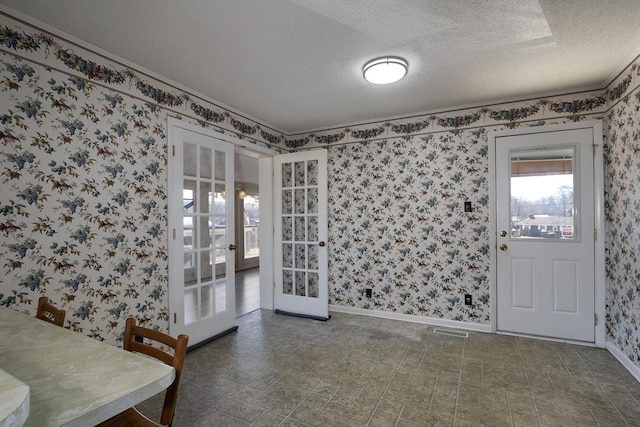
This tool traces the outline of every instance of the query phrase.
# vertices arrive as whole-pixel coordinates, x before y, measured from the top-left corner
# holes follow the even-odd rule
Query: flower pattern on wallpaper
[[[0,118],[2,132],[0,166],[3,171],[0,202],[0,257],[4,260],[0,305],[34,312],[38,297],[44,294],[51,296],[55,304],[67,309],[66,326],[101,340],[117,341],[121,333],[124,318],[133,314],[144,323],[168,326],[166,221],[166,151],[165,118],[148,105],[85,81],[80,86],[76,79],[4,55],[0,61],[2,79],[11,83],[0,89],[4,100]]]
[[[186,104],[190,107],[184,111],[190,110],[204,120],[201,125],[217,124],[216,131],[223,127],[234,133],[232,129],[239,130],[238,136],[243,139],[249,135],[253,135],[260,126],[256,123],[250,124],[242,122],[235,118],[231,118],[227,124],[226,119],[231,116],[230,112],[220,109],[216,111],[191,100],[192,96],[186,93],[174,93],[157,86],[163,86],[142,79],[133,69],[118,69],[114,66],[98,63],[88,58],[85,51],[80,54],[76,53],[70,48],[64,46],[54,38],[41,33],[28,34],[24,29],[14,29],[0,23],[0,45],[15,51],[21,51],[43,53],[46,60],[53,63],[54,59],[61,62],[70,70],[81,75],[85,78],[111,86],[117,87],[129,82],[129,90],[133,92],[133,87],[139,92],[135,94],[144,97],[158,105],[173,108],[179,108]],[[249,138],[251,142],[264,144],[278,150],[280,141],[264,137],[272,135],[265,133],[260,135],[263,138]],[[157,107],[149,105],[152,110]],[[53,55],[48,54],[53,50]]]
[[[627,95],[613,109],[608,116],[607,143],[605,147],[605,178],[607,191],[605,199],[605,205],[607,233],[606,271],[609,288],[607,298],[607,319],[608,337],[634,363],[640,367],[640,169],[640,91],[636,89],[635,93]]]
[[[485,130],[477,130],[388,140],[367,144],[356,144],[333,147],[329,149],[329,231],[331,248],[329,278],[331,304],[487,324],[489,320],[489,278],[487,150]],[[465,200],[472,201],[475,208],[473,213],[463,213]],[[465,306],[462,299],[465,293],[472,294],[474,306]],[[373,289],[371,300],[365,297],[365,288]]]

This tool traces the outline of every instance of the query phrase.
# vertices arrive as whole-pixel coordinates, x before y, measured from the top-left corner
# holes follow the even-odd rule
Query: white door
[[[312,151],[274,156],[274,214],[275,230],[274,245],[275,273],[274,305],[277,312],[292,314],[321,319],[328,320],[327,245],[327,154],[325,150]]]
[[[500,137],[496,137],[497,265],[497,330],[502,331],[589,342],[594,342],[595,289],[594,278],[594,203],[593,132],[590,128]]]
[[[234,255],[234,148],[232,144],[208,135],[174,125],[171,129],[170,188],[169,201],[171,237],[170,243],[170,310],[173,314],[170,324],[171,334],[176,335],[182,333],[188,333],[190,346],[235,328]]]

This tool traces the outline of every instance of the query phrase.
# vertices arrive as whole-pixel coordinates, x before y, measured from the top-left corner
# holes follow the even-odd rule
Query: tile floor
[[[640,426],[640,384],[606,350],[506,336],[470,332],[467,339],[435,334],[432,326],[337,313],[327,322],[277,315],[267,310],[257,310],[238,319],[239,330],[187,354],[174,426],[488,426]],[[141,405],[140,409],[150,414],[159,413],[161,399],[156,397]]]

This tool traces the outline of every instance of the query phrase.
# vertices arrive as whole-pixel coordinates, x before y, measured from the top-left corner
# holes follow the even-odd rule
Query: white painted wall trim
[[[274,201],[273,178],[273,157],[265,157],[259,159],[259,188],[260,210],[259,237],[260,263],[260,307],[264,309],[274,310],[274,224],[273,199]]]
[[[329,311],[367,316],[395,320],[445,327],[462,330],[491,333],[491,325],[477,324],[466,322],[436,318],[388,312],[351,307],[347,307],[334,305],[329,305]]]
[[[603,152],[603,129],[601,120],[591,120],[582,122],[526,128],[509,129],[489,132],[488,136],[489,160],[489,206],[491,206],[489,219],[490,269],[490,300],[491,332],[497,332],[497,308],[495,303],[497,296],[497,249],[496,245],[497,237],[497,220],[495,187],[496,138],[500,137],[524,134],[542,133],[559,131],[590,128],[593,132],[593,139],[596,149],[594,160],[594,192],[595,224],[597,235],[595,243],[595,264],[594,269],[595,291],[595,313],[598,318],[598,323],[595,327],[595,346],[604,348],[606,344],[605,316],[606,312],[605,299],[606,284],[605,279],[605,244],[604,205],[604,175]]]
[[[640,383],[640,368],[628,359],[624,353],[615,346],[611,341],[607,341],[606,346],[607,350],[623,365]]]

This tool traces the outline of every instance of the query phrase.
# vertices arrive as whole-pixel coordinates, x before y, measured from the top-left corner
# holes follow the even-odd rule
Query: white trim
[[[477,332],[490,333],[491,329],[490,325],[478,324],[453,320],[412,315],[359,308],[330,305],[329,312],[336,312],[360,315],[393,320],[397,320],[429,325],[439,326],[463,330],[475,331]]]
[[[626,356],[623,352],[614,345],[611,341],[607,341],[606,348],[640,383],[640,368],[631,361]]]
[[[595,295],[594,310],[598,317],[598,323],[595,327],[595,346],[604,348],[606,343],[605,317],[606,313],[605,286],[605,244],[604,205],[604,175],[603,152],[603,132],[601,120],[591,120],[580,122],[536,127],[489,131],[488,135],[489,161],[489,206],[494,207],[490,209],[489,218],[490,270],[490,302],[491,332],[497,333],[497,308],[495,303],[497,296],[497,250],[496,243],[497,228],[496,195],[495,191],[496,179],[495,172],[496,150],[496,138],[500,137],[526,134],[543,133],[587,128],[593,130],[593,141],[596,146],[596,154],[594,158],[594,205],[595,227],[598,237],[594,244],[594,289]],[[544,337],[536,337],[540,339],[549,339]]]
[[[277,152],[271,149],[254,144],[240,139],[233,135],[223,134],[214,130],[202,127],[171,116],[167,118],[169,129],[174,126],[193,132],[198,133],[233,144],[236,152],[237,150],[241,154],[246,155],[250,154],[246,150],[260,153],[261,155],[272,156],[278,154]]]
[[[260,260],[260,267],[259,271],[260,279],[260,308],[274,310],[274,222],[274,211],[273,206],[274,202],[273,177],[273,157],[265,157],[259,159],[259,195],[260,203],[259,207],[260,211],[259,236]]]

